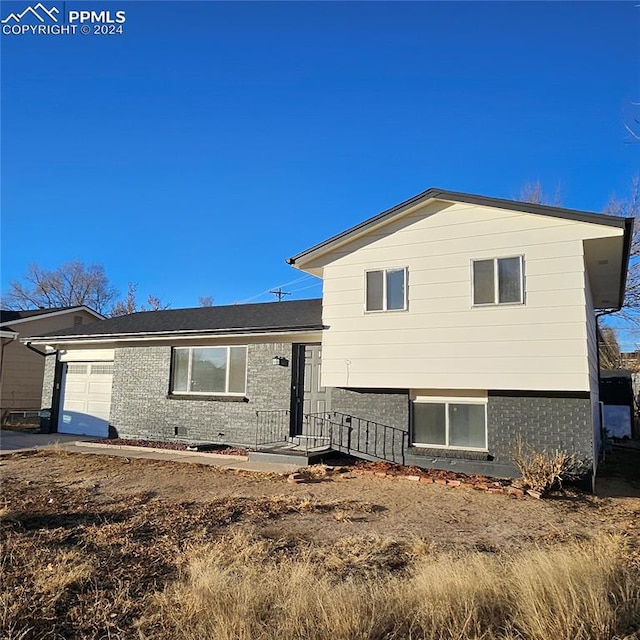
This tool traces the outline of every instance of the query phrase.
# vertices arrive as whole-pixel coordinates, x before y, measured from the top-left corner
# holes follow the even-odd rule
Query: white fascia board
[[[0,338],[4,339],[15,340],[17,339],[19,335],[17,332],[10,330],[1,330],[0,328]]]
[[[28,342],[35,345],[50,345],[55,344],[60,346],[65,345],[119,343],[142,342],[154,342],[172,340],[203,340],[215,338],[231,338],[235,339],[240,338],[281,337],[307,335],[316,335],[321,338],[322,330],[314,329],[299,329],[301,330],[276,332],[277,331],[263,332],[225,333],[207,333],[195,332],[188,334],[177,334],[173,332],[161,332],[157,334],[144,336],[136,334],[81,336],[71,338],[67,336],[53,336],[42,338],[22,338],[21,342]]]
[[[107,317],[93,310],[86,306],[82,305],[83,306],[74,307],[66,310],[54,311],[50,313],[44,313],[17,320],[4,322],[0,323],[0,327],[9,326],[13,326],[17,324],[39,320],[41,319],[54,317],[71,313],[77,313],[80,311],[85,311],[96,317],[96,319],[101,320],[105,319]]]

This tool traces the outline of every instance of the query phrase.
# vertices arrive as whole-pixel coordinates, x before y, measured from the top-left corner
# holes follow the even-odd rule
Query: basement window
[[[486,403],[450,402],[427,402],[417,401],[413,403],[412,438],[414,446],[455,449],[482,450],[487,450],[487,428]]]
[[[173,348],[172,394],[192,394],[196,395],[215,394],[244,395],[246,390],[247,352],[247,346],[225,346],[223,347],[203,347]]]

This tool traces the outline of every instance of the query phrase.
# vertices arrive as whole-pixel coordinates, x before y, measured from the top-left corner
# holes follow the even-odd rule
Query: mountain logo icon
[[[43,23],[47,22],[47,18],[51,21],[57,23],[59,19],[55,16],[60,12],[55,6],[48,9],[40,2],[34,6],[27,6],[20,14],[12,13],[0,21],[0,23],[4,24],[12,22],[15,23],[20,23],[24,16],[30,16],[36,18],[39,22]]]

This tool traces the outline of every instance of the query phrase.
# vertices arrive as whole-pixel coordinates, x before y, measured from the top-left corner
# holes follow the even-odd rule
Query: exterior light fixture
[[[274,356],[272,360],[272,364],[276,366],[280,366],[287,367],[289,363],[286,357],[282,356]]]

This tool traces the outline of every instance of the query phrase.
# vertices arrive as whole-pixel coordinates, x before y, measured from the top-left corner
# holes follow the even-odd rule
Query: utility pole
[[[287,295],[292,295],[290,294],[292,293],[283,291],[281,287],[276,288],[278,289],[270,290],[269,293],[274,294],[277,298],[278,302],[281,302],[283,297]]]

